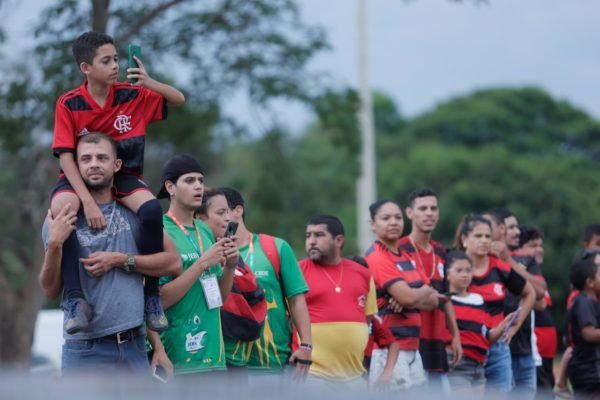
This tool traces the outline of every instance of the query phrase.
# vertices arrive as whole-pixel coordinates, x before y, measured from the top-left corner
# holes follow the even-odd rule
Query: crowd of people
[[[343,223],[334,215],[319,215],[307,220],[305,242],[306,257],[298,261],[287,240],[251,230],[246,224],[247,207],[242,194],[233,187],[205,187],[205,174],[198,160],[187,154],[174,155],[163,167],[161,185],[155,197],[142,179],[145,128],[148,123],[167,118],[167,104],[180,105],[186,101],[181,91],[149,78],[141,60],[126,72],[136,83],[118,82],[118,56],[111,37],[87,31],[72,44],[75,58],[87,81],[64,95],[57,101],[54,148],[63,173],[55,188],[43,230],[46,252],[39,283],[49,298],[62,297],[64,317],[63,375],[125,369],[160,380],[204,384],[215,389],[215,378],[232,376],[248,386],[269,385],[281,387],[293,382],[326,393],[341,390],[429,391],[442,394],[514,393],[527,398],[568,394],[568,378],[576,396],[600,396],[600,223],[585,228],[584,250],[571,267],[570,278],[574,291],[569,304],[568,347],[555,380],[553,364],[559,341],[549,308],[553,305],[542,273],[544,232],[534,225],[519,225],[517,217],[505,208],[467,216],[457,226],[454,242],[448,249],[432,239],[440,214],[437,194],[432,189],[416,189],[408,195],[404,210],[396,200],[378,200],[369,207],[375,241],[363,256],[342,257],[346,237]],[[404,235],[404,217],[410,219],[411,231]],[[168,199],[168,210],[163,214],[160,198]],[[217,394],[226,394],[229,388],[225,384]]]

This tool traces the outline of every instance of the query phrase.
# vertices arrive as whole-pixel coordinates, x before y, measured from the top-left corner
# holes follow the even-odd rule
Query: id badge
[[[212,309],[223,306],[223,301],[221,295],[220,290],[217,279],[215,275],[211,275],[200,280],[202,285],[206,301],[209,309]]]

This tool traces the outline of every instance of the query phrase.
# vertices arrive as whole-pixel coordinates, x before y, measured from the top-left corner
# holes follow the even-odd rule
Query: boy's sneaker
[[[67,313],[66,318],[65,329],[68,334],[73,334],[79,332],[87,327],[92,316],[92,312],[91,308],[85,299],[81,298],[71,298],[67,300],[66,309]]]
[[[145,304],[145,316],[146,324],[148,328],[154,331],[159,332],[165,331],[168,327],[168,321],[163,309],[160,299],[159,295],[151,295],[146,297]]]

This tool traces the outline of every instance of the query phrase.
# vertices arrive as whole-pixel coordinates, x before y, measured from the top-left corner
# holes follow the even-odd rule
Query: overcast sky
[[[600,0],[491,0],[481,6],[467,0],[458,3],[445,0],[367,0],[369,59],[369,79],[373,88],[382,90],[394,98],[404,115],[411,116],[432,109],[437,103],[482,87],[536,85],[600,118]],[[356,0],[299,0],[304,20],[309,23],[318,23],[326,28],[333,50],[317,57],[311,64],[311,68],[332,72],[343,82],[355,86],[357,81],[356,60]],[[12,48],[22,48],[30,43],[26,38],[37,10],[50,0],[5,0],[11,6],[1,9],[0,24],[8,28],[8,42]],[[281,105],[280,109],[290,127],[298,129],[312,117],[300,106]],[[236,98],[229,106],[230,112],[256,123],[248,103]]]

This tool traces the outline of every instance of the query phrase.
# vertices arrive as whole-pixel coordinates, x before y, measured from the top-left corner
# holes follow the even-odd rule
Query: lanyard
[[[249,248],[247,253],[243,260],[247,265],[249,265],[251,270],[252,270],[254,258],[254,247],[252,234],[249,231],[247,234],[248,240],[248,244]],[[249,257],[249,262],[247,262],[247,261]]]
[[[190,236],[188,231],[177,219],[173,212],[170,209],[167,213],[167,216],[171,218],[179,228],[183,232],[190,243],[198,254],[200,257],[204,252],[202,240],[197,226],[194,222],[194,227],[196,231],[197,238],[198,244],[194,243],[194,242]]]

